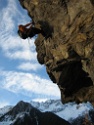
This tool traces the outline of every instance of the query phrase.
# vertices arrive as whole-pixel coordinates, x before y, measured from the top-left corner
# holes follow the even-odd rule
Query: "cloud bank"
[[[14,0],[8,0],[8,2],[7,6],[2,9],[0,13],[0,17],[1,21],[0,26],[1,26],[0,31],[0,47],[5,57],[10,59],[13,60],[19,60],[24,62],[20,62],[20,65],[16,67],[19,69],[20,69],[28,71],[30,70],[34,70],[34,71],[39,69],[42,68],[39,64],[38,64],[36,55],[37,55],[35,51],[35,47],[34,43],[35,39],[34,38],[30,39],[22,40],[17,34],[17,29],[19,24],[26,24],[29,20],[30,22],[30,18],[25,16],[27,15],[25,14],[23,14],[20,8],[20,11],[17,3],[18,2]],[[28,61],[25,65],[25,62],[24,61]],[[33,68],[34,67],[36,68]]]
[[[19,73],[17,72],[9,71],[11,72],[2,71],[1,70],[0,75],[2,79],[1,78],[1,82],[0,86],[2,86],[2,88],[6,89],[15,93],[21,93],[27,95],[28,93],[28,96],[32,95],[32,93],[35,93],[49,96],[53,96],[58,98],[60,95],[59,89],[58,89],[57,85],[53,84],[50,80],[44,79],[35,74],[26,73],[20,72]]]
[[[19,37],[17,33],[17,29],[19,24],[24,24],[28,23],[31,19],[27,16],[27,14],[26,10],[23,10],[17,0],[4,0],[4,3],[6,3],[6,5],[5,7],[2,3],[0,10],[0,20],[1,18],[0,25],[0,53],[2,57],[1,58],[2,62],[0,66],[0,91],[2,88],[3,92],[1,93],[6,94],[3,96],[2,94],[2,98],[5,97],[6,97],[7,91],[18,95],[19,93],[20,97],[26,98],[28,97],[32,99],[33,98],[37,99],[37,97],[41,99],[44,98],[58,98],[60,97],[60,93],[58,87],[49,80],[45,78],[43,78],[45,74],[44,72],[43,74],[43,66],[40,65],[37,60],[37,54],[35,50],[35,43],[34,45],[35,38],[23,40]],[[12,100],[13,102],[13,97],[9,97],[9,102],[6,101],[8,100],[2,100],[2,104],[0,101],[0,105],[2,105],[9,104]],[[15,95],[16,98],[17,100],[17,96]]]

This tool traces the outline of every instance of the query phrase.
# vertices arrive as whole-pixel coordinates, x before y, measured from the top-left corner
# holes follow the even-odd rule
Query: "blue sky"
[[[17,33],[17,29],[19,24],[25,24],[29,22],[30,22],[31,18],[28,16],[27,11],[22,8],[18,0],[0,0],[0,107],[2,107],[6,105],[13,105],[19,101],[20,100],[30,101],[35,99],[39,100],[44,99],[56,98],[60,98],[60,92],[56,84],[53,84],[49,78],[46,72],[46,69],[44,65],[40,65],[37,60],[34,42],[35,38],[24,40],[23,40],[19,37]]]

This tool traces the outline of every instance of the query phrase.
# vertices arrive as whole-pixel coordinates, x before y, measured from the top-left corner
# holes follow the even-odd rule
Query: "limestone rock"
[[[35,42],[37,54],[37,57],[40,64],[45,64],[47,71],[48,74],[52,81],[58,85],[60,89],[62,102],[65,103],[71,101],[81,102],[86,101],[90,101],[94,104],[94,0],[20,0],[21,5],[26,9],[27,9],[29,15],[32,19],[35,25],[35,27],[41,28],[44,32],[45,35],[43,36],[40,34],[36,40]]]

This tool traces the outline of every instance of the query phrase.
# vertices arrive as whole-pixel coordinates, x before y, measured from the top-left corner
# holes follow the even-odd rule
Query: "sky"
[[[31,19],[28,15],[27,11],[21,7],[21,6],[18,0],[0,0],[0,107],[2,107],[6,105],[14,105],[19,101],[21,100],[28,101],[28,102],[32,100],[39,100],[39,101],[47,99],[59,99],[60,97],[60,92],[56,84],[52,83],[52,82],[46,72],[46,68],[44,65],[40,65],[37,60],[36,54],[37,56],[37,54],[35,50],[36,48],[34,42],[36,37],[31,38],[33,39],[28,39],[24,40],[19,37],[17,33],[17,29],[19,24],[25,24],[31,21]]]
[[[59,89],[56,84],[52,83],[52,82],[46,72],[46,68],[44,65],[40,65],[37,60],[36,54],[37,56],[37,54],[35,50],[36,48],[34,43],[35,39],[35,37],[31,38],[33,39],[28,39],[24,40],[19,37],[17,33],[18,25],[21,24],[25,24],[31,21],[31,19],[28,15],[27,11],[21,7],[21,6],[18,0],[0,0],[0,108],[5,106],[8,105],[14,105],[20,101],[21,100],[29,102],[34,101],[43,101],[49,99],[60,99],[60,93]],[[67,105],[67,109],[62,113],[64,113],[63,118],[67,118],[71,116],[68,114],[72,114],[75,112],[74,116],[76,116],[76,111],[75,106],[77,105],[71,105],[66,104],[65,107]],[[85,104],[80,104],[82,108],[79,109],[82,111],[86,111]],[[77,109],[77,114],[79,114],[78,110]],[[87,104],[87,109],[88,107],[88,102]]]

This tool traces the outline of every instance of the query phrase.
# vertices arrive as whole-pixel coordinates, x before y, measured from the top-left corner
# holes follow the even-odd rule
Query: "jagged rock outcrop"
[[[38,37],[35,42],[37,54],[37,57],[40,64],[45,64],[47,71],[48,74],[52,81],[58,85],[60,89],[62,102],[64,103],[75,100],[77,102],[89,101],[94,104],[94,1],[92,0],[19,0],[22,6],[26,9],[27,9],[28,13],[36,27],[42,29],[44,33],[44,37],[40,34],[39,33]]]

